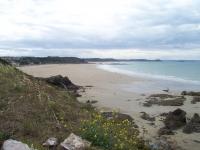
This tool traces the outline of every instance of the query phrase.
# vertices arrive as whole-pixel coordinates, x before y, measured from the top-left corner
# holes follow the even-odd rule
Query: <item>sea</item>
[[[156,92],[157,92],[165,90],[172,90],[178,92],[185,91],[183,90],[190,91],[200,91],[200,60],[187,60],[182,61],[168,60],[162,60],[160,61],[132,61],[116,62],[112,62],[102,63],[98,65],[98,68],[108,71],[123,74],[130,76],[136,77],[143,78],[145,82],[136,82],[124,85],[121,85],[123,89],[142,93],[151,92],[149,93]]]

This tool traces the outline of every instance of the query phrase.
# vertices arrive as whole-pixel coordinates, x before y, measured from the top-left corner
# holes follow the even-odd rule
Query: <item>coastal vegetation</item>
[[[28,144],[39,150],[45,149],[44,148],[41,143],[50,137],[56,137],[58,141],[62,141],[71,133],[77,134],[90,141],[93,145],[88,149],[111,149],[115,150],[119,149],[136,150],[145,148],[144,141],[140,138],[138,129],[134,128],[132,123],[126,120],[119,120],[104,118],[89,104],[84,104],[77,101],[74,93],[69,91],[67,88],[61,88],[48,83],[49,80],[39,79],[41,78],[35,78],[20,71],[5,61],[0,59],[0,121],[1,119],[0,128],[0,147],[6,139],[15,139]],[[99,115],[92,115],[94,113]],[[66,77],[61,79],[67,79]]]

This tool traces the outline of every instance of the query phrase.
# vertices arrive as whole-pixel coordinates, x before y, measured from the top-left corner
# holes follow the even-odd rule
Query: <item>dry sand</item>
[[[159,106],[145,107],[141,104],[146,100],[145,98],[149,95],[142,95],[133,91],[127,91],[122,88],[125,85],[132,84],[140,82],[145,84],[146,79],[137,77],[128,76],[116,73],[108,72],[97,68],[95,64],[64,64],[60,65],[54,64],[56,65],[46,65],[28,66],[20,67],[21,70],[31,75],[38,77],[47,77],[60,74],[60,75],[67,76],[71,79],[73,83],[83,86],[93,86],[86,88],[86,92],[81,93],[82,97],[78,99],[83,102],[85,102],[88,100],[94,100],[99,101],[94,105],[101,110],[117,110],[123,113],[126,113],[130,115],[134,118],[136,123],[139,125],[140,129],[144,128],[148,131],[144,135],[146,139],[153,139],[157,137],[157,130],[164,125],[160,119],[159,114],[175,110],[176,108],[180,108],[186,111],[189,117],[196,113],[200,113],[200,103],[194,104],[190,104],[190,98],[187,99],[184,105],[180,107],[168,106]],[[185,134],[178,130],[174,136],[168,136],[172,141],[176,141],[178,145],[179,145],[185,149],[199,150],[200,143],[194,141],[200,141],[200,133],[189,134]],[[142,111],[146,112],[152,116],[156,117],[155,125],[150,125],[150,122],[142,119],[140,117]]]

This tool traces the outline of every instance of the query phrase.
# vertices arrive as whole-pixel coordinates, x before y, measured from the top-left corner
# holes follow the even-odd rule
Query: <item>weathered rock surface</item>
[[[153,105],[169,106],[180,106],[184,104],[185,98],[182,96],[178,96],[166,94],[154,94],[150,95],[147,99],[149,99],[142,105],[148,107],[149,107]]]
[[[158,135],[161,135],[159,136],[164,135],[173,135],[174,133],[171,129],[164,127],[162,129],[161,127],[158,131]]]
[[[74,85],[69,79],[68,77],[64,77],[60,75],[55,75],[57,76],[48,77],[50,78],[45,78],[45,82],[46,81],[51,84],[53,85],[57,85],[56,86],[70,90],[78,90],[79,88],[79,86]]]
[[[200,96],[200,92],[186,91],[184,91],[180,94],[182,95],[195,96]]]
[[[126,114],[119,113],[107,112],[102,112],[101,115],[106,118],[109,119],[113,119],[113,118],[123,121],[123,120],[127,120],[132,122],[133,120],[134,119],[130,116]]]
[[[187,134],[195,132],[200,133],[200,116],[198,114],[194,114],[194,115],[191,119],[183,129],[184,134],[185,133],[189,133]]]
[[[190,102],[193,104],[197,104],[195,103],[200,102],[200,96],[194,96],[192,101]]]
[[[167,115],[165,120],[164,121],[165,127],[168,129],[174,130],[179,128],[185,125],[186,125],[186,112],[180,109],[176,109],[175,111],[171,112],[170,111],[168,115]]]
[[[89,147],[90,147],[91,143],[74,134],[72,133],[71,133],[68,138],[64,140],[61,144],[61,147],[65,149],[66,150],[83,150]]]
[[[21,142],[14,140],[10,139],[8,140],[7,140],[3,143],[2,150],[32,150],[31,147],[30,149],[28,145]]]
[[[150,121],[155,121],[155,117],[151,117],[150,115],[145,112],[141,112],[142,114],[140,117],[145,120]]]
[[[43,143],[43,146],[51,148],[55,148],[58,144],[58,139],[54,137],[52,137],[48,139],[44,142],[46,143]]]

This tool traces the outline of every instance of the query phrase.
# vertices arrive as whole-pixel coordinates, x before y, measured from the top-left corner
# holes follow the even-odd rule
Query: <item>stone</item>
[[[58,144],[58,139],[54,137],[52,137],[48,139],[44,142],[46,143],[43,143],[43,146],[50,148],[52,148],[52,149],[56,147]]]
[[[196,112],[191,119],[186,125],[183,129],[183,132],[189,134],[194,132],[199,133],[200,133],[200,117]]]
[[[8,140],[7,140],[3,143],[2,150],[33,150],[30,148],[29,147],[27,144],[22,143],[22,142],[10,139]]]
[[[67,139],[66,139],[60,144],[63,149],[64,147],[64,150],[83,150],[89,147],[90,147],[91,143],[74,134],[72,132]]]
[[[131,121],[129,122],[133,122],[133,118],[130,116],[126,114],[119,113],[109,112],[102,112],[101,115],[106,118],[109,119],[113,119],[114,118],[121,121],[126,120]]]
[[[172,130],[177,129],[185,125],[186,125],[186,112],[178,108],[179,109],[174,110],[176,111],[170,112],[169,113],[166,117],[164,121],[164,123],[166,127],[167,128]]]
[[[197,104],[195,103],[200,102],[200,96],[194,96],[192,101],[190,102],[193,104]]]
[[[160,128],[158,132],[158,133],[160,136],[163,135],[174,135],[174,133],[171,129],[164,127],[162,128]]]
[[[200,92],[188,91],[184,91],[180,94],[182,95],[195,96],[200,96]]]
[[[150,115],[145,112],[141,112],[142,114],[140,117],[145,120],[150,121],[155,121],[155,117],[150,117]]]

